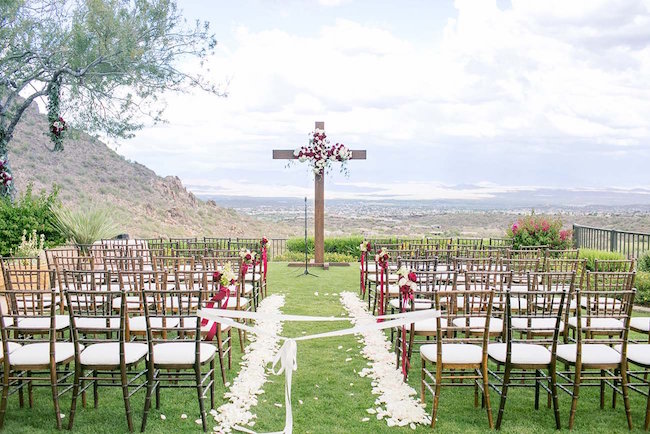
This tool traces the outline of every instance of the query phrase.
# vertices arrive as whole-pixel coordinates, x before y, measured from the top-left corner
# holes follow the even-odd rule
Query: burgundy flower
[[[213,281],[217,282],[220,281],[221,277],[222,277],[222,273],[218,271],[215,271],[213,274]]]
[[[408,275],[408,279],[413,282],[417,282],[417,276],[415,272],[411,271]]]

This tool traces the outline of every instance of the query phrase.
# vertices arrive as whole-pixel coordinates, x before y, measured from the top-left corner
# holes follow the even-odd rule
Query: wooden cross
[[[315,232],[315,265],[321,265],[324,263],[324,177],[322,173],[315,175]],[[273,159],[286,159],[290,160],[299,158],[294,155],[294,150],[273,150]],[[366,150],[352,150],[351,160],[366,160]],[[315,122],[315,129],[324,130],[324,122]]]

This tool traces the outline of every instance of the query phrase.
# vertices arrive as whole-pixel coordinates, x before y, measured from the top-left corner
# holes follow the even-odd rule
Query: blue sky
[[[650,0],[586,1],[535,0],[383,1],[328,0],[294,1],[212,1],[184,0],[178,2],[188,20],[209,20],[220,44],[209,62],[211,79],[228,87],[228,99],[199,93],[166,96],[168,124],[147,127],[133,139],[119,143],[118,152],[165,175],[177,175],[196,193],[263,196],[302,196],[313,191],[311,175],[305,165],[295,164],[291,167],[270,158],[273,148],[296,148],[306,143],[314,121],[322,120],[331,139],[355,149],[368,149],[368,161],[351,161],[349,178],[334,171],[327,177],[327,198],[469,198],[534,187],[583,188],[650,188],[650,29]],[[183,68],[197,67],[189,61]]]

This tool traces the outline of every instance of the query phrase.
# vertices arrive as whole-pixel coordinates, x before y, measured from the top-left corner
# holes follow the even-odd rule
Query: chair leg
[[[649,387],[647,400],[646,405],[646,412],[644,424],[644,430],[646,431],[649,429],[650,425],[650,387]]]
[[[151,397],[154,385],[154,370],[152,364],[147,367],[147,386],[146,391],[145,402],[141,427],[141,432],[145,432],[148,413],[151,407]]]
[[[604,369],[600,371],[601,376],[600,385],[600,409],[604,409],[605,403],[605,380],[604,378],[606,373]]]
[[[508,364],[506,364],[504,373],[502,389],[500,397],[500,402],[499,407],[496,424],[496,429],[499,430],[501,426],[503,418],[503,415],[507,398],[507,394],[510,381],[511,366]]]
[[[627,422],[629,430],[633,430],[633,425],[631,413],[629,397],[628,384],[627,364],[625,359],[622,364],[621,371],[621,381],[623,396],[625,410],[626,414]]]
[[[50,365],[50,376],[52,396],[55,414],[56,420],[57,429],[59,430],[62,428],[62,424],[60,407],[58,393],[58,377],[56,369],[56,364],[52,362]]]
[[[213,409],[215,408],[215,388],[216,376],[215,363],[214,359],[213,359],[210,364],[211,375],[210,390],[210,408]],[[223,363],[222,365],[221,364],[223,370]]]
[[[240,344],[240,349],[243,354],[244,351],[244,334],[242,329],[238,329],[239,340]]]
[[[97,409],[98,407],[98,398],[99,400],[98,393],[98,385],[97,380],[92,380],[93,382],[93,392],[94,408]],[[92,371],[93,378],[97,378],[97,371]]]
[[[432,413],[431,428],[434,428],[437,420],[437,415],[439,402],[439,398],[441,387],[441,382],[442,370],[440,365],[436,363],[436,382],[434,390],[433,404]]]
[[[221,333],[220,327],[218,327],[217,338],[217,347],[220,366],[221,375],[223,384],[225,385],[226,381],[225,368],[225,364],[223,352],[223,339]]]
[[[574,382],[572,396],[572,401],[569,420],[569,424],[568,428],[571,430],[573,428],[579,395],[580,386],[581,380],[581,364],[579,363],[575,365]]]
[[[552,365],[550,368],[550,387],[552,396],[553,408],[557,430],[561,429],[560,415],[559,408],[558,392],[557,387],[557,378],[556,365]]]
[[[121,383],[123,395],[124,405],[126,414],[127,424],[129,432],[133,432],[134,430],[130,404],[128,384],[128,378],[126,370],[126,367],[122,367],[120,374],[121,374]]]
[[[421,359],[421,382],[420,384],[421,388],[420,395],[420,399],[421,403],[425,404],[425,378],[426,380],[425,372],[426,364],[425,360],[422,356]],[[649,404],[650,402],[650,396],[649,398]]]
[[[79,393],[80,381],[80,377],[82,374],[82,370],[79,364],[75,362],[75,370],[72,394],[70,411],[68,425],[68,430],[72,430],[73,426],[76,409],[77,398]]]
[[[230,370],[232,367],[232,329],[231,327],[228,331],[228,350],[229,348],[228,355],[228,369]]]
[[[22,408],[24,407],[24,392],[23,390],[24,382],[22,378],[19,380],[18,381],[18,389],[19,403],[19,407]]]
[[[204,432],[207,432],[207,417],[204,406],[203,389],[201,383],[201,371],[200,366],[195,367],[195,372],[196,386],[199,404],[200,413],[202,422],[202,427]]]
[[[490,430],[494,428],[494,424],[492,415],[490,399],[489,394],[489,385],[488,368],[487,362],[482,365],[483,394],[484,398],[484,404],[486,408],[489,426]]]
[[[28,400],[29,408],[33,408],[34,401],[33,396],[33,384],[32,380],[29,380],[28,383],[27,387],[28,389]]]
[[[0,430],[3,426],[7,407],[8,394],[9,390],[9,380],[10,370],[5,364],[4,369],[4,373],[2,383],[3,383],[2,392],[2,396],[0,402]]]

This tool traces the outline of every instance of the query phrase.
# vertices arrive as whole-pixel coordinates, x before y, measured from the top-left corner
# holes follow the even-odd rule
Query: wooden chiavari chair
[[[145,309],[147,305],[151,304],[155,301],[153,297],[145,297],[143,293],[154,291],[164,291],[170,286],[168,274],[164,271],[136,271],[120,270],[117,274],[117,279],[120,289],[123,293],[126,300],[124,303],[120,298],[113,301],[115,310],[120,311],[125,306],[127,310],[127,325],[126,330],[127,336],[130,341],[132,335],[135,339],[145,337],[147,331],[145,315]],[[151,322],[158,324],[163,319],[151,318]],[[173,328],[178,323],[166,325]]]
[[[494,293],[492,289],[466,291],[468,290],[435,291],[435,305],[440,307],[441,315],[436,318],[436,343],[420,346],[421,366],[421,401],[425,403],[425,394],[428,389],[433,395],[431,426],[434,427],[437,420],[439,401],[442,386],[449,387],[474,387],[474,404],[478,407],[478,391],[481,390],[490,428],[493,424],[488,386],[488,343]],[[483,281],[475,275],[475,279],[468,277],[466,281]],[[428,368],[427,364],[434,364],[434,369]]]
[[[101,291],[101,303],[97,303],[97,291],[78,290],[67,288],[65,292],[70,318],[73,342],[75,349],[75,371],[72,399],[68,429],[72,429],[76,411],[76,405],[79,394],[83,394],[87,388],[93,386],[96,409],[98,402],[98,386],[107,387],[121,387],[129,432],[134,431],[130,400],[132,395],[146,386],[146,366],[137,367],[144,360],[148,352],[147,344],[129,341],[127,327],[127,300],[123,291]],[[104,277],[107,281],[111,280],[110,271],[106,271]],[[116,302],[120,304],[119,310],[114,309]]]
[[[518,291],[508,290],[505,294],[505,311],[506,325],[505,342],[488,344],[488,355],[493,362],[504,369],[503,373],[491,371],[490,374],[498,383],[490,385],[500,394],[500,403],[496,425],[496,430],[501,427],[509,387],[535,387],[535,410],[539,408],[540,389],[544,387],[552,401],[557,430],[561,428],[557,393],[556,352],[566,298],[575,280],[575,272],[570,273],[528,273],[528,291],[517,293],[517,298],[526,298],[528,307],[523,313],[518,306],[512,310],[511,297]]]
[[[586,301],[586,309],[577,309],[569,321],[575,328],[575,343],[557,345],[557,357],[559,361],[574,368],[574,372],[557,372],[561,379],[568,383],[558,387],[572,396],[572,401],[568,427],[572,429],[574,424],[580,388],[587,386],[600,387],[600,407],[604,409],[604,394],[606,386],[610,386],[614,391],[612,403],[614,406],[616,393],[622,393],[628,425],[628,429],[632,429],[632,423],[628,393],[627,358],[627,345],[630,319],[635,292],[633,288],[634,272],[626,273],[587,272],[587,289],[576,289],[575,296]]]
[[[27,386],[30,408],[33,404],[32,387],[51,387],[57,429],[62,429],[62,418],[59,399],[62,395],[72,388],[65,383],[73,375],[68,366],[74,357],[74,348],[72,343],[64,340],[62,331],[69,327],[69,317],[56,315],[56,304],[51,302],[57,295],[55,288],[45,287],[41,290],[27,289],[22,285],[18,285],[10,278],[8,288],[1,293],[6,303],[6,309],[0,309],[0,333],[2,340],[3,355],[2,398],[0,402],[0,428],[3,427],[9,394],[18,392],[20,405],[23,406],[23,388]],[[16,275],[31,281],[34,274],[51,273],[47,270],[12,270]]]
[[[207,418],[204,401],[206,392],[210,394],[210,408],[214,408],[215,367],[214,362],[217,349],[213,344],[202,342],[201,321],[197,320],[198,305],[191,303],[183,303],[183,300],[201,299],[202,295],[200,290],[190,290],[174,288],[163,290],[144,290],[144,297],[155,299],[154,303],[145,305],[145,317],[147,321],[147,340],[149,348],[149,355],[147,367],[147,391],[141,431],[145,430],[148,413],[150,409],[152,395],[155,390],[156,408],[161,408],[161,388],[192,388],[197,391],[202,428],[207,432]],[[163,319],[158,325],[150,319],[159,318]],[[171,322],[178,324],[176,327],[168,327]],[[202,369],[208,366],[207,373]],[[194,320],[185,322],[189,317]]]

